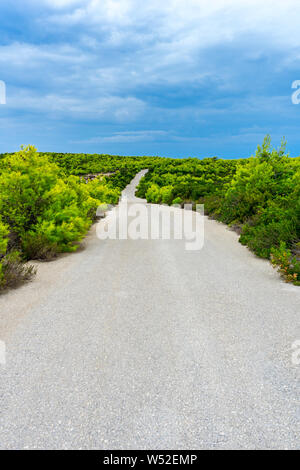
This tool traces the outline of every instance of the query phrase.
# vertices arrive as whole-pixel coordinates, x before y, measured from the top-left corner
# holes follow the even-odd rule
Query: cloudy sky
[[[0,105],[0,152],[17,150],[22,144],[32,144],[42,151],[105,153],[134,155],[245,157],[251,155],[266,133],[270,133],[276,146],[285,135],[292,156],[300,155],[300,106],[291,103],[292,83],[300,78],[300,0],[127,0],[15,0],[11,2],[0,0],[0,79],[6,83],[7,105]]]

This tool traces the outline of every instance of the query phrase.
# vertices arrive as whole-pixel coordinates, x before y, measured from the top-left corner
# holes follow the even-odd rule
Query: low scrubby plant
[[[24,255],[28,259],[38,258],[47,259],[62,251],[74,251],[89,228],[95,216],[97,207],[102,201],[94,196],[97,192],[97,183],[92,183],[85,184],[78,176],[66,176],[60,168],[54,163],[50,162],[46,155],[38,154],[35,148],[30,146],[13,155],[7,156],[0,161],[0,211],[3,221],[15,235],[15,244],[20,247]],[[111,199],[116,197],[112,190],[103,186],[99,191],[99,195]]]
[[[2,289],[16,284],[20,281],[29,279],[34,273],[33,268],[23,263],[27,260],[34,259],[50,260],[59,253],[75,251],[95,219],[98,206],[104,203],[114,204],[118,202],[121,190],[113,187],[105,178],[97,179],[87,183],[78,176],[69,175],[45,154],[40,154],[34,147],[29,146],[14,154],[4,155],[0,160],[0,285]],[[122,179],[128,177],[127,173],[122,173]]]
[[[0,292],[7,289],[16,287],[22,283],[29,280],[36,274],[36,270],[34,266],[25,264],[19,252],[14,251],[7,254],[1,259],[0,266]]]
[[[292,255],[291,251],[287,248],[285,243],[281,242],[279,248],[272,248],[271,253],[271,261],[273,266],[278,269],[280,273],[287,282],[300,286],[300,263],[295,256]]]
[[[167,159],[157,162],[140,182],[137,193],[141,197],[146,197],[148,202],[157,203],[168,202],[167,191],[172,197],[172,201],[180,201],[184,203],[191,201],[204,204],[204,209],[206,214],[227,224],[240,234],[240,242],[250,248],[257,256],[269,259],[284,242],[288,250],[292,250],[300,240],[300,157],[292,159],[286,151],[286,144],[283,140],[279,149],[272,148],[270,136],[266,136],[262,145],[258,146],[255,156],[247,159],[235,160],[220,160],[213,158],[200,160],[194,159],[177,160]],[[296,265],[297,259],[290,266]]]
[[[7,226],[0,221],[0,292],[8,288],[18,286],[20,283],[30,279],[35,273],[33,266],[25,265],[21,257],[20,253],[16,251],[8,252],[7,251],[9,240],[9,231]]]

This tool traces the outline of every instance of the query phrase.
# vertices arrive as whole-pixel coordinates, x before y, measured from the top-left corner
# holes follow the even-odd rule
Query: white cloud
[[[11,66],[25,66],[31,69],[43,63],[65,65],[67,73],[57,74],[56,80],[62,84],[64,80],[84,85],[84,81],[92,86],[102,88],[103,92],[117,94],[131,88],[152,85],[201,83],[209,77],[217,78],[220,88],[233,82],[232,75],[238,71],[229,66],[222,68],[222,60],[215,60],[207,55],[210,48],[227,46],[239,49],[242,59],[260,57],[278,49],[283,57],[281,66],[294,62],[296,54],[294,48],[300,46],[300,30],[298,26],[298,20],[300,13],[300,2],[296,0],[243,0],[152,0],[142,3],[138,0],[87,0],[83,1],[69,0],[41,0],[50,10],[50,15],[39,18],[40,26],[60,31],[67,37],[68,28],[75,24],[79,34],[72,35],[70,41],[73,45],[63,44],[41,45],[34,44],[16,43],[0,47],[0,64]],[[51,78],[54,71],[48,70]]]
[[[46,5],[52,8],[57,9],[62,9],[78,5],[83,3],[87,3],[89,1],[87,0],[42,0]],[[37,0],[34,0],[36,4],[37,3],[41,3],[41,0],[35,1]]]
[[[209,76],[220,77],[220,87],[232,83],[232,74],[237,70],[231,70],[229,63],[225,72],[220,60],[216,63],[212,54],[211,61],[203,55],[213,48],[232,48],[240,51],[241,59],[254,59],[278,52],[282,55],[281,63],[277,64],[278,69],[288,63],[293,62],[296,48],[300,47],[300,30],[298,24],[300,13],[300,2],[296,0],[236,0],[153,0],[143,3],[139,0],[89,0],[78,2],[55,1],[53,5],[48,0],[44,0],[52,11],[47,20],[47,27],[68,29],[74,26],[79,30],[78,58],[82,56],[82,50],[90,62],[89,66],[85,69],[87,80],[106,88],[107,84],[116,92],[129,86],[141,86],[149,84],[159,84],[200,83]],[[71,59],[76,57],[71,52],[67,62]],[[57,8],[64,5],[63,11]]]
[[[122,143],[145,142],[149,142],[168,137],[169,133],[165,131],[159,130],[143,130],[141,131],[128,131],[115,133],[111,135],[107,136],[102,136],[94,137],[86,140],[76,141],[72,143],[83,143],[87,144],[102,143]]]
[[[86,61],[86,55],[82,52],[74,47],[67,44],[61,44],[53,46],[51,45],[39,45],[16,42],[9,44],[0,46],[0,61],[3,67],[19,66],[28,68],[29,66],[31,68],[41,64],[41,62],[52,63],[60,63],[65,64],[74,63],[80,63]]]
[[[20,90],[13,90],[9,98],[7,106],[11,109],[16,109],[28,112],[37,112],[42,114],[46,114],[55,118],[71,117],[79,119],[83,118],[87,120],[108,121],[123,123],[124,122],[128,123],[135,120],[145,112],[145,105],[143,101],[131,96],[126,97],[112,96],[86,97],[80,96],[57,94],[40,94],[22,89]]]
[[[235,40],[240,36],[245,34],[263,37],[266,41],[285,45],[299,45],[300,41],[298,22],[300,7],[298,0],[250,0],[163,0],[151,0],[143,3],[139,0],[89,0],[81,2],[61,2],[57,0],[53,5],[56,9],[59,3],[65,6],[69,3],[71,7],[68,11],[53,15],[51,19],[54,23],[73,24],[85,24],[92,28],[98,26],[102,30],[106,28],[110,33],[112,41],[121,41],[127,38],[132,38],[134,30],[136,41],[144,39],[146,30],[148,36],[160,43],[178,48],[182,51],[187,51]]]

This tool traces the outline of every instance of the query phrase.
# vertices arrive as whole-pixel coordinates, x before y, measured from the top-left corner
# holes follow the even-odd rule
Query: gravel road
[[[184,240],[99,240],[96,235],[97,225],[93,227],[79,253],[63,256],[52,263],[40,263],[37,277],[34,281],[0,297],[0,339],[6,343],[6,365],[0,365],[1,422],[0,445],[2,449],[105,449],[300,449],[299,379],[300,366],[292,363],[292,344],[300,338],[300,289],[283,283],[268,262],[258,259],[238,243],[237,235],[221,224],[205,218],[205,244],[201,251],[186,251]],[[124,193],[132,202],[139,174]]]

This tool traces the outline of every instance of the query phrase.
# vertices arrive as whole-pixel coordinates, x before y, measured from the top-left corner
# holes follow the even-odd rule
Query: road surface
[[[0,297],[0,339],[6,344],[6,365],[0,365],[1,420],[0,447],[6,449],[243,449],[300,448],[299,389],[300,366],[292,362],[292,344],[299,339],[300,289],[283,283],[268,262],[258,259],[238,243],[238,236],[223,225],[205,218],[205,244],[201,251],[186,251],[184,240],[98,240],[95,225],[84,242],[84,248],[75,254],[66,255],[51,263],[40,263],[38,275],[34,281]],[[140,174],[124,192],[134,202],[134,190]]]

